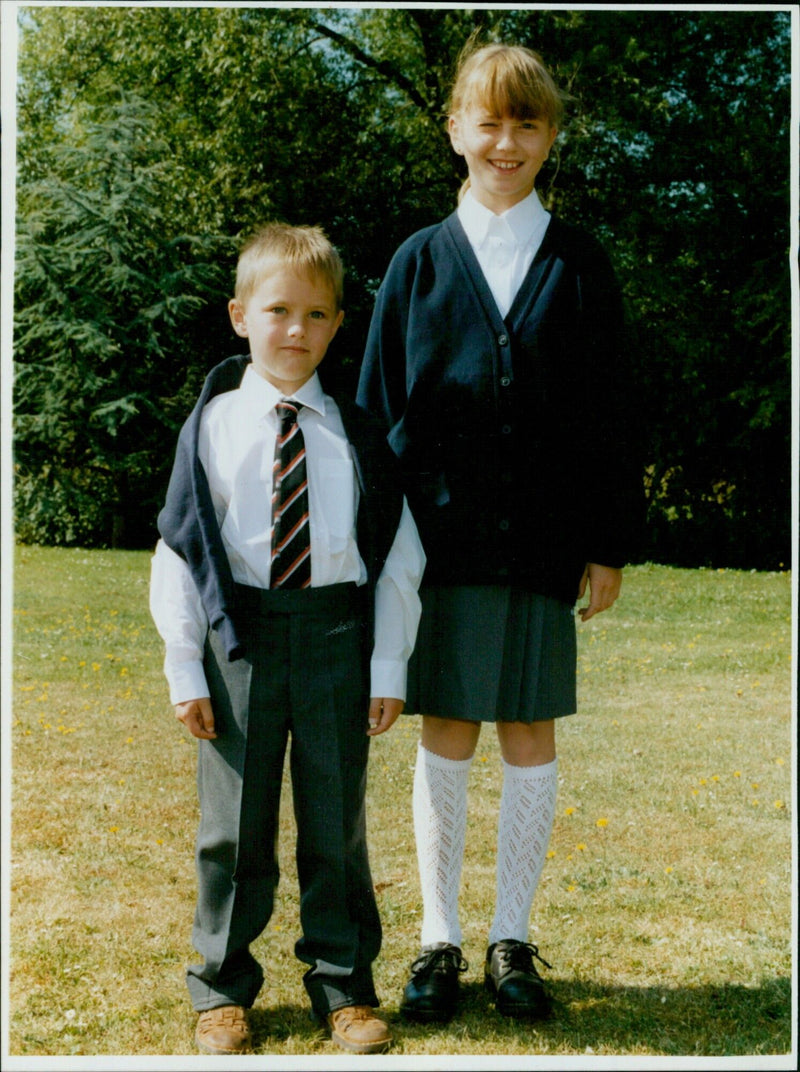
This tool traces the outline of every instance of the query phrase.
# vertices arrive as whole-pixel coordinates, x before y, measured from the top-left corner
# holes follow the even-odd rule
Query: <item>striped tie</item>
[[[270,588],[302,588],[311,584],[311,558],[309,532],[308,491],[304,438],[296,418],[303,404],[282,399],[276,407],[280,424],[276,442],[273,475],[272,513],[273,527]]]

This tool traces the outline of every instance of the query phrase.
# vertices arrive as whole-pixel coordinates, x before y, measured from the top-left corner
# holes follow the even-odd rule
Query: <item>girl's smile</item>
[[[543,118],[515,118],[508,115],[496,116],[481,108],[473,108],[462,114],[451,116],[449,126],[451,141],[456,152],[465,157],[469,171],[472,193],[480,202],[496,213],[502,213],[531,193],[537,176],[549,153],[558,131]]]

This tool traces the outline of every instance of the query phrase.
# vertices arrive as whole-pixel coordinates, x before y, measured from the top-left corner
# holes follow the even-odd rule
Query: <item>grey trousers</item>
[[[226,1004],[253,1005],[265,975],[249,948],[271,918],[280,871],[277,850],[281,782],[287,745],[291,741],[290,768],[297,833],[296,856],[299,881],[301,936],[294,947],[297,958],[310,966],[303,979],[317,1017],[351,1004],[378,1005],[370,968],[381,946],[381,927],[368,860],[365,813],[369,650],[364,590],[350,584],[294,591],[267,591],[239,586],[248,610],[247,657],[230,664],[213,631],[207,641],[205,663],[218,738],[199,741],[197,781],[201,815],[196,844],[198,895],[192,939],[205,963],[187,969],[187,983],[194,1008],[199,1011]]]

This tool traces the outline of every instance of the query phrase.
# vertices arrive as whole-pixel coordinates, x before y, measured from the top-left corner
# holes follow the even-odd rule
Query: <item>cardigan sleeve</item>
[[[357,393],[357,403],[377,417],[386,427],[391,445],[398,454],[396,440],[407,402],[406,383],[406,355],[405,351],[411,290],[415,266],[413,257],[409,255],[407,242],[394,255],[377,295],[369,329]]]
[[[635,559],[641,538],[644,510],[639,407],[636,403],[630,345],[621,290],[610,259],[601,244],[590,238],[583,249],[584,264],[578,275],[583,341],[586,351],[587,380],[583,396],[578,404],[588,428],[583,487],[580,492],[585,505],[587,561],[619,568]]]

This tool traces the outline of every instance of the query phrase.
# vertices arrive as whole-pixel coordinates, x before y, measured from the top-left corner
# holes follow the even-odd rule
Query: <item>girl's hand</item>
[[[405,701],[393,698],[378,698],[372,697],[370,703],[368,718],[369,724],[367,735],[376,736],[390,729],[402,711]]]
[[[214,739],[218,736],[215,731],[214,718],[210,698],[204,697],[175,705],[175,717],[184,724],[192,735],[201,739]]]
[[[579,588],[578,599],[583,598],[588,582],[590,593],[590,601],[587,607],[580,608],[579,614],[583,622],[587,621],[596,614],[610,608],[619,596],[622,582],[622,570],[590,563],[584,572]]]

